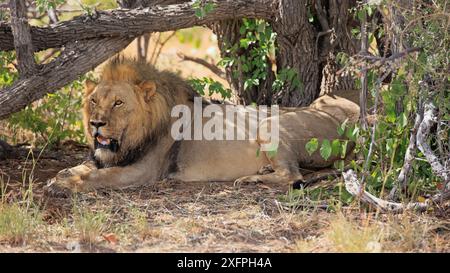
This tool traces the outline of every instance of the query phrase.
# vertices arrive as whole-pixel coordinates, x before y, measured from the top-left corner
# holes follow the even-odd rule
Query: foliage
[[[15,53],[13,52],[6,52],[2,51],[1,53],[0,51],[0,88],[4,87],[9,86],[17,79],[17,72],[12,64],[15,59]]]
[[[28,106],[23,110],[12,115],[8,120],[13,131],[20,130],[30,130],[37,138],[41,140],[41,144],[47,143],[52,144],[59,144],[61,141],[69,139],[80,142],[84,142],[84,137],[80,111],[82,103],[82,89],[83,83],[86,77],[82,77],[77,81],[73,82],[56,93],[48,94],[47,97],[33,104]]]
[[[204,94],[205,96],[205,90],[208,90],[208,95],[211,96],[216,93],[221,95],[222,98],[227,99],[231,98],[231,90],[226,88],[219,82],[207,77],[203,77],[202,79],[194,78],[188,81],[191,85],[197,92],[203,96]]]
[[[272,70],[270,58],[274,58],[276,48],[275,43],[276,33],[274,33],[270,24],[264,20],[252,19],[243,19],[242,24],[239,30],[241,37],[237,43],[227,45],[226,53],[217,65],[226,69],[231,68],[233,78],[242,80],[244,92],[263,83],[267,78],[267,72]],[[301,87],[301,83],[297,74],[293,69],[287,68],[280,68],[275,75],[275,79],[271,86],[274,92],[280,91],[286,83],[292,83],[293,88]],[[205,87],[207,83],[214,82],[220,84],[212,79],[204,78],[202,79],[195,79],[191,82],[196,90],[202,93],[199,88]],[[224,98],[230,98],[231,94],[222,91],[232,92],[231,90],[217,86],[213,92],[225,95]]]
[[[202,19],[209,13],[214,9],[215,5],[214,3],[208,2],[205,3],[204,1],[200,0],[195,0],[195,1],[192,6],[193,7],[195,12],[195,16],[200,19]]]
[[[369,163],[366,171],[363,164],[357,164],[353,161],[352,166],[359,172],[366,175],[366,190],[381,196],[386,193],[396,184],[399,173],[404,163],[404,159],[414,121],[420,102],[431,99],[437,106],[439,112],[436,133],[428,140],[430,145],[443,163],[449,159],[444,156],[449,154],[450,148],[449,140],[450,130],[449,122],[450,96],[448,90],[448,76],[450,39],[448,33],[448,24],[445,23],[449,16],[442,1],[438,1],[424,9],[411,11],[405,9],[402,14],[408,27],[401,34],[410,47],[419,47],[423,50],[417,55],[413,55],[403,59],[398,63],[390,83],[377,90],[376,83],[383,71],[373,68],[368,71],[368,88],[370,92],[370,106],[375,102],[375,96],[379,96],[379,103],[376,115],[376,123],[373,149],[371,157],[367,160],[373,125],[366,130],[362,130],[359,126],[347,126],[346,122],[337,128],[339,136],[345,135],[350,140],[357,143],[354,153],[362,155]],[[421,201],[421,196],[430,195],[442,186],[422,153],[417,152],[409,178],[409,187],[408,192]],[[320,149],[321,156],[326,159],[331,155],[336,155],[344,151],[348,142],[340,139],[320,141],[314,137],[304,146],[310,155]],[[374,11],[373,5],[364,5],[354,10],[360,20],[364,12],[370,17]],[[428,77],[433,79],[428,93],[420,84]],[[348,56],[343,53],[338,55],[338,61],[344,63],[348,62]],[[384,4],[386,8],[396,4],[387,0]],[[435,16],[435,14],[445,14],[445,16]],[[425,21],[416,20],[425,17]],[[355,28],[354,34],[360,34]],[[373,31],[368,37],[374,36]],[[377,49],[372,51],[379,54]]]
[[[67,1],[65,0],[36,0],[35,4],[39,12],[42,13],[47,10],[51,8],[54,9],[59,5],[63,4]]]

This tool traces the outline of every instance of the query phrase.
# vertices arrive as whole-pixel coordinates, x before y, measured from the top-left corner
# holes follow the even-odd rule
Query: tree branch
[[[34,53],[30,31],[30,27],[28,24],[26,15],[27,13],[27,9],[24,0],[10,0],[11,20],[11,32],[14,38],[14,46],[16,53],[19,73],[21,78],[26,77],[33,74],[37,72],[37,67],[34,58]]]
[[[32,27],[31,30],[32,41],[36,51],[51,48],[60,47],[72,41],[108,37],[119,37],[123,36],[132,37],[136,37],[149,32],[160,32],[169,31],[210,24],[217,21],[238,18],[255,18],[271,20],[275,15],[276,9],[273,5],[275,0],[216,0],[210,2],[214,3],[214,9],[202,18],[195,17],[195,8],[193,8],[191,2],[161,7],[155,6],[146,8],[128,9],[119,9],[108,11],[98,11],[91,15],[84,15],[76,17],[69,21],[62,22],[45,27]],[[5,51],[14,49],[13,37],[10,24],[0,23],[0,50]]]
[[[225,72],[215,65],[210,63],[203,59],[190,56],[188,56],[180,52],[177,54],[182,60],[183,61],[190,61],[201,65],[207,68],[213,72],[215,74],[220,77],[224,79],[226,79],[226,77]]]
[[[43,67],[38,73],[34,74],[27,78],[17,80],[13,86],[0,90],[0,119],[20,110],[32,102],[41,98],[49,93],[53,93],[94,68],[127,46],[132,40],[132,38],[117,37],[119,38],[107,38],[76,42],[69,44],[58,58]]]

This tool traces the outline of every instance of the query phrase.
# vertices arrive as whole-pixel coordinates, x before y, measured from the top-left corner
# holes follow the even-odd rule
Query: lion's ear
[[[139,82],[138,87],[143,91],[144,95],[144,99],[148,102],[156,93],[156,86],[155,82],[151,81],[144,81],[140,83]]]
[[[86,95],[89,95],[94,90],[97,85],[97,83],[91,80],[87,79],[86,78],[85,85],[85,91]]]

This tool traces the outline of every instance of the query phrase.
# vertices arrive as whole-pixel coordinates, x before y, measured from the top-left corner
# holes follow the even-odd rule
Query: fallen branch
[[[424,202],[412,202],[405,204],[387,201],[379,198],[364,190],[361,186],[361,184],[358,180],[353,170],[349,170],[345,172],[344,171],[343,175],[345,183],[345,187],[347,191],[355,197],[359,197],[362,202],[372,205],[377,208],[384,212],[400,213],[406,210],[426,211],[432,203],[442,203],[450,198],[450,191],[445,191],[434,196],[428,199]]]
[[[180,52],[176,54],[181,58],[182,61],[190,61],[201,65],[207,68],[215,74],[220,77],[224,79],[226,79],[226,77],[225,72],[215,65],[210,63],[203,59],[190,56],[188,56]]]

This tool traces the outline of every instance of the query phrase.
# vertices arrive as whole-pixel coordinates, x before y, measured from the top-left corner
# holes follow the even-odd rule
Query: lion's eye
[[[120,100],[116,100],[118,101],[115,101],[114,106],[117,107],[122,105],[124,103]]]
[[[92,104],[95,105],[97,104],[97,101],[96,100],[92,98],[91,101]]]

